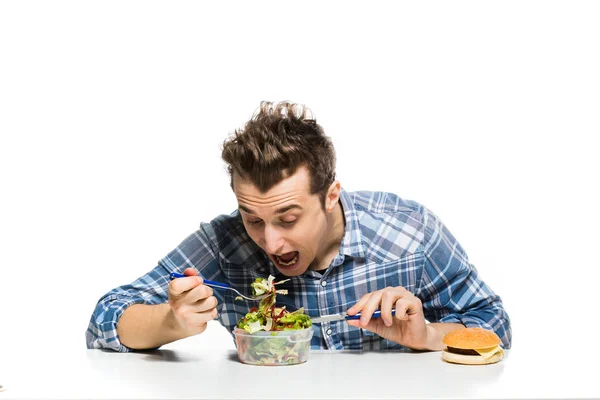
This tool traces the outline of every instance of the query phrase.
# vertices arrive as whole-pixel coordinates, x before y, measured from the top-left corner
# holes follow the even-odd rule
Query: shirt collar
[[[345,221],[345,232],[340,247],[339,253],[356,258],[365,258],[365,245],[360,228],[358,213],[352,200],[349,194],[342,188],[340,195],[340,201],[344,215]]]

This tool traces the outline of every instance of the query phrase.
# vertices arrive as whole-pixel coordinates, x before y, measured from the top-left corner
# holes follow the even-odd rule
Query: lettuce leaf
[[[251,285],[253,295],[270,294],[260,301],[258,308],[254,307],[239,321],[237,326],[251,334],[260,331],[271,331],[294,330],[304,329],[313,325],[308,315],[304,314],[304,309],[301,308],[293,312],[286,311],[285,307],[275,307],[276,294],[286,294],[289,292],[284,289],[276,289],[276,285],[278,285],[288,281],[290,279],[274,282],[274,276],[270,275],[267,279],[258,277]]]

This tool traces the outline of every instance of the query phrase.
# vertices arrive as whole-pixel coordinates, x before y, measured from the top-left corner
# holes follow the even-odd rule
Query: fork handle
[[[346,316],[345,319],[347,320],[351,320],[360,319],[361,315],[361,312],[358,312],[358,313],[352,316]],[[381,311],[379,310],[375,310],[377,311],[374,311],[371,317],[372,318],[377,318],[381,317]],[[391,312],[392,315],[395,315],[395,309],[392,309]]]
[[[205,285],[217,288],[228,289],[230,288],[230,286],[224,283],[212,281],[204,279],[203,282]],[[171,273],[170,274],[170,279],[173,280],[173,279],[186,277],[185,275],[173,272]]]

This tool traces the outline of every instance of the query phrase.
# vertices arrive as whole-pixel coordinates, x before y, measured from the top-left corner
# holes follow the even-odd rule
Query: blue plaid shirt
[[[340,199],[346,222],[344,235],[338,254],[325,271],[308,271],[278,287],[289,290],[289,295],[277,295],[277,302],[291,311],[302,307],[310,317],[344,312],[365,294],[388,287],[403,286],[421,300],[426,320],[430,322],[460,323],[468,327],[480,327],[496,331],[506,349],[511,345],[511,330],[509,318],[499,297],[481,280],[462,247],[437,217],[425,207],[413,201],[404,200],[394,194],[379,192],[346,192],[342,190]],[[131,284],[116,288],[100,299],[92,316],[86,335],[87,347],[92,348],[106,348],[124,352],[131,350],[120,342],[117,333],[117,323],[124,310],[132,304],[160,304],[168,301],[169,272],[181,272],[189,267],[195,268],[203,278],[229,284],[245,294],[250,295],[250,283],[258,277],[276,276],[276,280],[284,279],[264,252],[251,239],[246,232],[239,211],[228,215],[221,215],[209,223],[205,223],[158,263],[154,269]],[[344,321],[313,324],[314,334],[311,343],[312,349],[342,349],[365,350],[406,349],[401,345],[383,338],[369,331],[347,325]],[[238,320],[244,316],[253,305],[246,301],[235,300],[234,292],[214,290],[218,300],[219,322],[232,332]]]

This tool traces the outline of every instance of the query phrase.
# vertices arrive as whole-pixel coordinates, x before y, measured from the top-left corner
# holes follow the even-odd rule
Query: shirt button
[[[322,281],[321,284],[322,287],[324,287],[328,284],[327,283],[326,281]]]
[[[332,333],[332,329],[328,328],[330,329],[327,329],[326,333],[327,335],[331,335]]]

